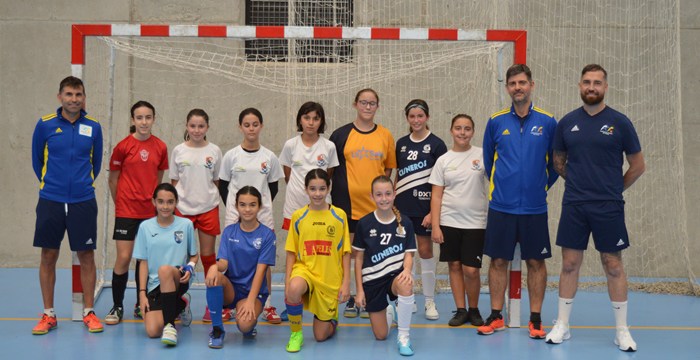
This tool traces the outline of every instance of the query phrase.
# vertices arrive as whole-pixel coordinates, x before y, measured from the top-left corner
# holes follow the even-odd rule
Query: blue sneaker
[[[403,336],[399,335],[397,339],[397,343],[399,352],[400,355],[405,356],[410,356],[414,355],[414,351],[411,344],[410,339],[408,336]]]
[[[211,348],[215,349],[219,349],[223,348],[223,346],[225,335],[225,331],[222,329],[218,327],[214,327],[210,333],[209,334],[209,339],[208,346]]]
[[[280,315],[281,320],[282,322],[286,322],[290,319],[288,319],[288,314],[286,308]]]

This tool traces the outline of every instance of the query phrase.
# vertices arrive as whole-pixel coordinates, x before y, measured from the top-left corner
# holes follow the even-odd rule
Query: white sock
[[[268,296],[264,305],[264,309],[265,308],[271,307],[271,296]]]
[[[558,308],[558,316],[557,323],[566,324],[568,325],[571,312],[573,305],[574,299],[568,299],[559,297]]]
[[[421,274],[423,293],[426,300],[434,300],[436,279],[435,275],[436,267],[435,257],[428,259],[420,259],[421,265]]]
[[[618,302],[612,301],[612,305],[616,324],[616,327],[620,328],[621,327],[627,327],[627,307],[628,301],[622,302]]]
[[[94,308],[84,308],[83,313],[83,317],[87,316],[90,313],[88,312],[94,311]]]
[[[409,296],[398,296],[398,304],[397,313],[398,319],[397,323],[398,327],[398,336],[409,336],[409,334],[412,316],[412,310],[413,304],[415,299],[413,293]]]
[[[45,308],[44,310],[44,314],[51,317],[56,317],[56,314],[54,308]]]

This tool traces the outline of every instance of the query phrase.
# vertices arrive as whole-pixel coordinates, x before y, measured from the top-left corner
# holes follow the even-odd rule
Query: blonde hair
[[[406,234],[405,230],[401,222],[402,218],[400,213],[396,206],[392,206],[392,210],[396,218],[397,224],[397,234]],[[380,175],[373,179],[371,186],[373,192],[375,184],[380,183],[388,183],[392,185],[392,191],[393,189],[393,182],[388,176],[384,175]]]

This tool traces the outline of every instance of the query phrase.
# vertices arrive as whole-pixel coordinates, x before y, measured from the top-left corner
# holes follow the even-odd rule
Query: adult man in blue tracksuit
[[[93,310],[96,273],[94,254],[97,238],[97,208],[94,189],[94,179],[98,176],[101,164],[103,147],[101,126],[96,120],[86,115],[83,109],[85,94],[83,82],[78,78],[70,76],[61,81],[57,97],[61,105],[54,113],[44,116],[37,122],[32,139],[32,161],[33,169],[40,183],[39,198],[36,210],[37,216],[33,246],[41,248],[41,259],[39,273],[44,309],[41,319],[31,332],[36,335],[46,334],[57,326],[54,304],[55,269],[59,254],[61,242],[67,230],[71,250],[76,251],[81,267],[80,275],[84,294],[84,304],[83,321],[90,332],[101,332],[103,327]]]
[[[547,279],[545,259],[551,257],[551,250],[547,220],[547,192],[557,179],[552,160],[552,145],[557,123],[553,115],[532,105],[531,94],[534,85],[530,69],[524,64],[515,64],[508,69],[506,75],[506,89],[512,99],[512,106],[492,115],[486,126],[483,144],[483,151],[485,171],[490,180],[489,197],[489,208],[485,240],[484,253],[491,258],[488,275],[492,310],[484,325],[476,329],[480,335],[489,335],[506,328],[502,314],[507,278],[508,263],[512,261],[516,243],[520,243],[521,258],[526,261],[528,272],[527,276],[530,310],[529,334],[531,338],[542,339],[546,335],[541,323],[541,310]]]

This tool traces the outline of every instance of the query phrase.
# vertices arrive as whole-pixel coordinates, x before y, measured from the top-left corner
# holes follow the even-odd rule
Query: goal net
[[[144,99],[156,105],[157,118],[153,133],[165,141],[170,149],[182,141],[186,112],[195,107],[206,109],[212,119],[208,138],[225,152],[242,142],[236,118],[242,108],[257,107],[265,117],[261,143],[278,154],[286,140],[296,135],[295,116],[300,105],[309,99],[323,104],[327,120],[327,134],[354,119],[353,98],[358,90],[369,86],[378,92],[381,104],[375,120],[389,129],[397,140],[408,133],[402,109],[413,98],[423,98],[430,104],[430,128],[450,146],[449,121],[456,113],[467,113],[477,121],[473,143],[479,147],[488,115],[511,104],[504,88],[504,72],[517,56],[524,56],[524,43],[508,41],[487,41],[486,30],[447,30],[443,29],[527,29],[527,61],[535,80],[534,103],[556,115],[557,119],[581,104],[576,85],[584,64],[599,62],[610,72],[607,103],[631,117],[639,134],[647,164],[646,174],[625,194],[628,226],[632,245],[623,256],[633,289],[668,293],[699,294],[690,263],[684,191],[679,81],[678,0],[647,2],[643,8],[625,0],[593,1],[565,6],[547,2],[492,1],[486,6],[441,0],[425,1],[396,0],[392,1],[356,1],[348,8],[345,1],[319,1],[325,21],[310,21],[322,15],[309,12],[307,1],[269,2],[286,4],[287,27],[164,25],[80,25],[74,28],[73,70],[85,79],[89,112],[104,124],[106,157],[116,143],[128,134],[130,105]],[[110,276],[115,252],[111,236],[113,209],[107,195],[106,184],[101,184],[105,236],[100,257],[102,280]],[[602,289],[605,280],[597,255],[590,251],[581,272],[583,286]],[[550,232],[554,242],[564,184],[561,179],[550,192]],[[561,262],[558,248],[549,262],[550,286],[555,286]],[[283,195],[274,201],[276,223],[281,224]],[[278,246],[278,272],[283,272],[283,246]],[[278,245],[282,245],[287,233],[278,229]],[[350,21],[341,19],[343,12],[352,14]],[[336,28],[314,28],[314,26],[343,25]],[[446,268],[439,267],[440,275],[446,275]],[[85,41],[76,45],[76,37]]]

